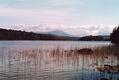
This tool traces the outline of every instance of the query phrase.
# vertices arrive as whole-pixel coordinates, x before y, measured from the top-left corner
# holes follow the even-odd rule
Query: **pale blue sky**
[[[38,27],[38,29],[42,27],[46,27],[47,24],[48,26],[52,30],[51,26],[54,26],[53,29],[57,29],[61,26],[63,26],[61,29],[72,34],[81,35],[81,33],[75,33],[78,27],[78,31],[76,32],[84,32],[83,36],[84,35],[89,33],[94,34],[106,34],[110,32],[111,32],[114,27],[115,26],[111,26],[114,25],[118,24],[119,18],[119,0],[0,0],[0,24],[3,28],[3,26],[18,25],[24,24],[27,25],[32,25],[32,27],[28,27],[27,30],[31,30],[35,31],[35,28],[34,30],[33,25],[41,25],[36,27]],[[90,30],[90,29],[95,26],[96,29],[97,30]],[[82,30],[84,29],[80,26],[86,27],[88,29]],[[69,30],[69,27],[70,25],[70,28],[73,28],[73,31]],[[101,32],[104,27],[105,27],[104,33]],[[23,27],[19,29],[27,29]],[[107,26],[109,26],[109,29],[107,29]],[[96,28],[97,26],[100,28]],[[46,29],[48,28],[44,28]]]

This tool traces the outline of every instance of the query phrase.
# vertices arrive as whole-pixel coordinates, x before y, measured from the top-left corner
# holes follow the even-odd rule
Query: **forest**
[[[95,36],[91,35],[88,36],[78,37],[65,36],[61,36],[49,34],[38,33],[32,32],[28,32],[19,30],[5,29],[0,28],[0,40],[62,40],[66,41],[64,40],[69,41],[67,40],[72,41],[110,41],[115,44],[119,44],[119,26],[115,28],[114,29],[110,35],[99,35]]]
[[[76,37],[60,36],[59,36],[48,34],[43,34],[31,32],[28,32],[19,30],[5,29],[0,28],[0,40],[78,40],[78,38]]]

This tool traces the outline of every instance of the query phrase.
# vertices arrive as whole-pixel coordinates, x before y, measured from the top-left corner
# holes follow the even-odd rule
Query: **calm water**
[[[85,47],[90,47],[101,46],[108,45],[111,43],[107,41],[108,42],[102,41],[91,41],[93,42],[85,41],[80,41],[82,42],[78,41],[0,41],[0,47],[13,48],[40,48],[38,47],[45,48],[43,47],[47,48],[51,48],[52,47],[53,48],[58,46],[64,48],[75,48],[79,47],[77,48],[82,47],[80,48]]]
[[[119,65],[119,56],[117,55],[119,50],[118,47],[108,47],[110,44],[110,42],[82,42],[74,41],[76,42],[70,41],[0,41],[0,80],[99,80],[102,78],[106,78],[110,80],[115,80],[119,79],[119,74],[118,70],[109,72],[105,71],[99,71],[99,68],[105,65],[115,66]],[[91,54],[79,53],[77,51],[83,48],[90,48],[94,51]]]

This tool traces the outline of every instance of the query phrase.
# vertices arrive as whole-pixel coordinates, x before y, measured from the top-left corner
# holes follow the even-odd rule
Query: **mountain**
[[[78,40],[83,41],[110,41],[110,39],[109,35],[99,35],[95,36],[89,35],[91,36],[78,37],[74,37],[68,36],[69,34],[64,33],[66,32],[58,31],[53,31],[46,34],[42,33],[40,33],[28,32],[19,30],[5,29],[0,28],[0,40],[65,40],[66,42],[66,40],[70,41],[68,40],[73,41],[80,41]]]
[[[80,40],[78,38],[74,37],[65,36],[61,36],[50,34],[36,33],[32,32],[28,32],[19,30],[5,29],[0,28],[0,40],[70,40],[74,41],[75,40]]]
[[[60,30],[54,30],[56,31],[45,32],[45,34],[48,34],[60,36],[66,36],[73,37],[73,35],[68,34]]]

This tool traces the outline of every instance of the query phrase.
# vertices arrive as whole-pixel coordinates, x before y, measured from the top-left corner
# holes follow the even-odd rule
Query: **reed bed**
[[[67,79],[67,80],[71,80],[73,77],[73,75],[70,75],[72,72],[83,75],[84,73],[88,73],[88,78],[89,76],[94,80],[98,80],[96,79],[101,76],[104,77],[104,75],[106,75],[104,71],[103,73],[101,72],[96,69],[105,65],[116,66],[118,66],[119,64],[119,47],[117,46],[101,46],[103,47],[87,48],[82,50],[84,50],[89,49],[87,50],[91,50],[91,52],[86,51],[86,52],[81,51],[81,48],[74,48],[66,49],[59,47],[49,49],[41,48],[22,49],[4,49],[0,50],[0,61],[1,59],[0,66],[0,80],[49,80],[54,80],[58,79],[55,77],[59,77],[58,80]],[[118,72],[116,74],[112,74],[108,76],[110,77],[106,76],[109,80],[111,75],[111,79],[114,80],[119,79]],[[86,75],[84,75],[82,79],[81,75],[79,78],[73,80],[78,80],[78,79],[82,80],[86,80],[84,76]],[[95,76],[93,76],[95,73],[96,78],[94,79],[92,78]],[[65,75],[69,76],[70,77],[62,76]],[[101,74],[96,74],[99,73]],[[103,76],[101,75],[103,74]],[[87,72],[88,71],[90,72]],[[67,73],[68,72],[70,73]],[[93,74],[90,74],[91,73]]]

